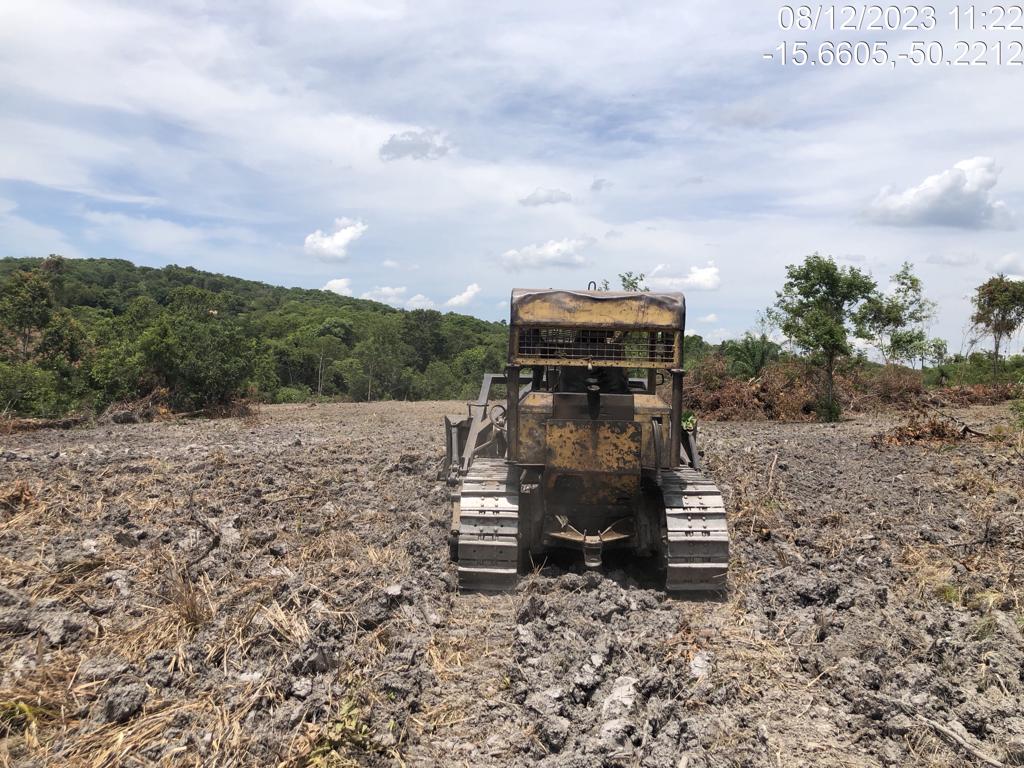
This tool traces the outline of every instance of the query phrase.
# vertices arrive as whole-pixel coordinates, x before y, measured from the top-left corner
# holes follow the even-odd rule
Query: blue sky
[[[330,289],[407,306],[434,306],[496,319],[505,315],[511,287],[579,287],[626,270],[647,272],[651,286],[687,291],[691,329],[715,340],[750,329],[783,280],[785,266],[816,250],[870,271],[884,284],[904,259],[914,263],[941,310],[932,331],[962,348],[971,288],[998,270],[1024,277],[1024,130],[1024,67],[783,68],[761,57],[791,35],[778,29],[777,5],[659,2],[460,3],[435,1],[301,0],[284,4],[213,4],[191,0],[145,5],[79,1],[8,4],[0,15],[0,255],[108,256],[153,265],[176,263],[286,285]],[[924,36],[950,42],[959,36],[942,14],[953,4],[938,4],[939,24]],[[906,45],[922,32],[883,33],[892,46]]]

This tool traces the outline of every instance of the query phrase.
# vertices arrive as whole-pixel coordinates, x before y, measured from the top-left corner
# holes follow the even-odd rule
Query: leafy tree
[[[42,331],[39,344],[36,351],[37,355],[52,365],[73,365],[81,360],[84,353],[84,333],[80,325],[68,311],[63,308],[53,313],[49,322]]]
[[[618,275],[620,282],[623,291],[638,292],[645,292],[649,290],[644,281],[646,276],[643,272],[634,274],[631,270]]]
[[[447,353],[442,314],[435,310],[417,309],[404,314],[401,323],[401,336],[414,350],[414,365],[418,371],[425,371],[431,361],[445,357]]]
[[[699,334],[685,334],[683,341],[683,348],[684,366],[688,369],[694,365],[702,358],[712,350],[712,345],[708,344]]]
[[[921,280],[913,273],[912,265],[906,261],[892,279],[894,290],[887,294],[875,289],[859,308],[854,317],[858,336],[870,342],[880,353],[886,365],[908,361],[924,356],[927,339],[924,325],[934,314],[936,304],[924,297]]]
[[[644,281],[647,276],[643,273],[634,273],[630,271],[618,274],[621,290],[632,292],[645,292],[649,290]],[[603,279],[598,287],[598,290],[605,291],[611,290],[609,280]]]
[[[49,323],[54,307],[49,280],[41,271],[17,271],[6,284],[0,297],[0,323],[5,334],[13,345],[20,361],[28,361],[34,352],[33,348],[43,330]]]
[[[69,405],[66,399],[61,397],[58,391],[59,382],[55,372],[43,369],[32,363],[0,361],[0,415],[5,415],[9,412],[38,417],[49,417],[58,415],[66,410]]]
[[[975,308],[971,320],[976,331],[993,338],[993,374],[998,370],[1002,345],[1005,340],[1013,336],[1024,322],[1024,281],[1011,280],[1003,274],[999,274],[977,287],[973,302]]]
[[[187,409],[198,409],[226,403],[241,395],[251,370],[250,350],[235,326],[230,321],[207,315],[196,316],[189,310],[164,315],[144,333],[140,341],[140,350],[145,367],[158,381],[169,389],[172,401],[176,406]]]
[[[840,411],[835,396],[834,375],[838,361],[851,353],[850,326],[857,309],[876,292],[876,283],[870,276],[853,267],[839,267],[832,258],[815,253],[806,258],[802,264],[786,266],[787,279],[768,315],[795,345],[809,355],[825,375],[825,395],[819,414],[826,421],[837,421]]]

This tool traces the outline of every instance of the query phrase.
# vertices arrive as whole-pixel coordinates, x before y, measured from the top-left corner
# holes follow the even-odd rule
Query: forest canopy
[[[78,410],[100,411],[115,402],[142,397],[164,387],[173,408],[190,411],[246,397],[272,402],[302,401],[317,395],[355,400],[468,398],[477,391],[482,373],[504,368],[508,326],[457,314],[422,309],[403,311],[379,303],[318,290],[279,287],[179,266],[150,268],[115,259],[69,259],[53,256],[45,259],[0,259],[0,411],[33,416],[55,416]]]

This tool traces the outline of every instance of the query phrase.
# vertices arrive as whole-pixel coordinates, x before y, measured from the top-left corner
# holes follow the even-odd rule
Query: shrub
[[[278,403],[299,403],[308,401],[311,397],[311,393],[309,389],[304,387],[282,386],[275,391],[273,402]]]
[[[169,389],[174,407],[189,409],[199,409],[227,403],[241,396],[251,372],[251,360],[248,347],[232,323],[209,314],[194,317],[180,314],[163,317],[145,332],[140,340],[140,350],[147,369]]]
[[[0,412],[13,412],[23,415],[39,417],[50,417],[58,415],[69,409],[71,404],[59,394],[58,388],[59,384],[57,373],[45,370],[31,363],[11,363],[0,361]]]

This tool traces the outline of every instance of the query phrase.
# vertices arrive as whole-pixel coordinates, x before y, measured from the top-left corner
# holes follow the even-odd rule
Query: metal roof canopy
[[[681,292],[578,291],[549,289],[514,289],[511,296],[511,325],[516,326],[545,326],[571,328],[598,328],[681,331],[685,330],[685,298]]]

